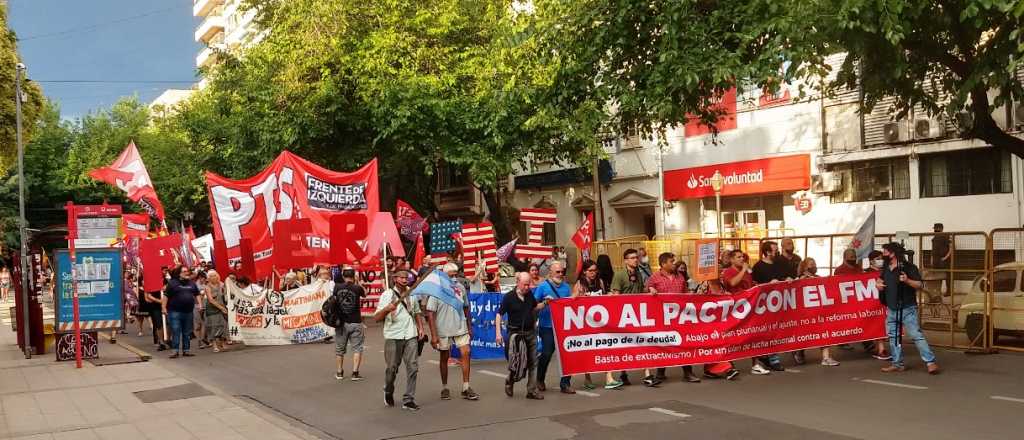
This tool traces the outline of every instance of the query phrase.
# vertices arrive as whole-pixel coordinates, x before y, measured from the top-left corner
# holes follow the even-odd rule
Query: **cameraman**
[[[907,252],[900,243],[891,242],[882,246],[882,257],[884,261],[878,286],[880,290],[880,300],[888,309],[886,324],[892,355],[891,365],[881,369],[882,372],[902,372],[906,370],[903,359],[900,328],[904,330],[906,334],[915,344],[923,361],[927,364],[928,374],[939,374],[940,368],[935,361],[935,357],[919,327],[916,292],[922,285],[920,272],[916,266],[907,259]]]

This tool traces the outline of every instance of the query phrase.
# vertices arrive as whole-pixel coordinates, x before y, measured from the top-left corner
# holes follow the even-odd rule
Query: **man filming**
[[[890,343],[892,358],[890,366],[885,367],[880,370],[887,373],[905,371],[901,342],[901,329],[913,341],[926,365],[929,374],[938,374],[941,370],[935,361],[935,357],[919,327],[916,292],[922,285],[920,272],[916,266],[907,259],[907,252],[901,244],[893,242],[882,245],[882,257],[885,262],[878,285],[880,292],[880,301],[888,307],[886,325]]]

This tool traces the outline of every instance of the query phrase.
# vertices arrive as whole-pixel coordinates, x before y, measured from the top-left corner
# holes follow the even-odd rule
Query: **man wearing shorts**
[[[470,311],[467,291],[460,283],[455,281],[459,267],[452,263],[448,263],[443,268],[444,272],[453,280],[452,285],[456,298],[462,303],[462,307],[457,309],[432,296],[427,301],[426,307],[428,320],[431,332],[431,345],[440,352],[440,374],[442,383],[441,400],[450,400],[450,392],[447,387],[448,371],[448,361],[451,348],[456,346],[460,353],[460,360],[462,372],[462,397],[467,400],[478,400],[479,396],[470,386],[470,351],[471,329],[468,324],[470,320]]]
[[[363,380],[359,373],[364,345],[364,330],[360,307],[361,301],[366,295],[365,290],[359,285],[355,283],[355,270],[346,268],[342,273],[343,282],[335,284],[333,291],[333,295],[337,296],[342,318],[343,324],[335,329],[335,346],[337,371],[335,376],[337,380],[344,380],[344,359],[348,346],[351,345],[353,354],[353,372],[351,378],[352,382]]]

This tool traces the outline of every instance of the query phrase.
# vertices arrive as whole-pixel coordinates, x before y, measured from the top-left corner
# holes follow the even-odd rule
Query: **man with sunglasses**
[[[624,268],[618,271],[614,274],[610,288],[613,295],[622,294],[639,294],[648,292],[645,285],[645,280],[639,268],[640,262],[640,257],[637,250],[630,248],[623,252]],[[652,379],[644,383],[649,386],[656,386],[661,383],[648,372],[645,372],[645,377]],[[627,372],[623,371],[620,374],[620,381],[625,385],[631,385]]]
[[[539,314],[538,324],[539,332],[542,342],[542,352],[538,363],[537,376],[538,380],[537,389],[542,392],[546,391],[545,378],[547,370],[553,356],[556,347],[550,310],[548,306],[552,300],[572,297],[572,292],[569,283],[565,281],[565,264],[557,260],[551,263],[547,279],[539,284],[534,290],[534,296],[537,302],[542,304],[542,308]],[[567,394],[576,394],[575,390],[571,386],[571,377],[565,376],[560,379],[560,392]]]

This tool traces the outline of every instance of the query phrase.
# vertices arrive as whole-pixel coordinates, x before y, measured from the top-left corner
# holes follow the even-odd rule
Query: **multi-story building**
[[[242,8],[243,0],[193,0],[193,15],[203,19],[195,31],[195,40],[206,45],[196,57],[196,66],[200,68],[212,65],[216,62],[218,51],[234,50],[258,42],[265,34],[259,31],[254,22],[255,11]],[[199,85],[201,89],[205,83],[202,79]]]
[[[860,90],[851,90],[830,98],[793,99],[785,88],[772,97],[756,92],[724,94],[721,104],[730,113],[718,122],[719,136],[713,137],[706,128],[693,123],[670,132],[661,143],[633,139],[612,141],[606,147],[611,171],[596,193],[588,179],[547,179],[542,176],[569,172],[538,164],[515,178],[513,201],[517,207],[549,206],[559,210],[560,225],[553,231],[556,242],[567,244],[583,215],[601,203],[605,238],[679,232],[711,236],[738,236],[838,234],[855,232],[873,210],[876,214],[876,232],[930,232],[933,223],[944,223],[947,231],[986,231],[999,227],[1015,227],[1024,223],[1024,161],[977,140],[960,140],[953,121],[929,116],[919,109],[896,121],[887,100],[879,103],[870,114],[859,114]],[[996,109],[993,116],[1007,130],[1019,136],[1024,125],[1024,103]],[[711,179],[717,170],[724,178],[718,205]],[[663,183],[658,185],[660,155]]]
[[[216,63],[219,51],[235,50],[256,43],[265,36],[265,32],[261,32],[254,23],[255,11],[241,9],[243,0],[193,0],[193,15],[202,19],[194,34],[195,41],[205,44],[196,57],[196,67],[201,68],[210,66]],[[191,90],[168,89],[150,104],[150,109],[162,113],[173,112],[175,106],[190,96]],[[196,87],[203,88],[206,84],[206,79],[202,77]]]

